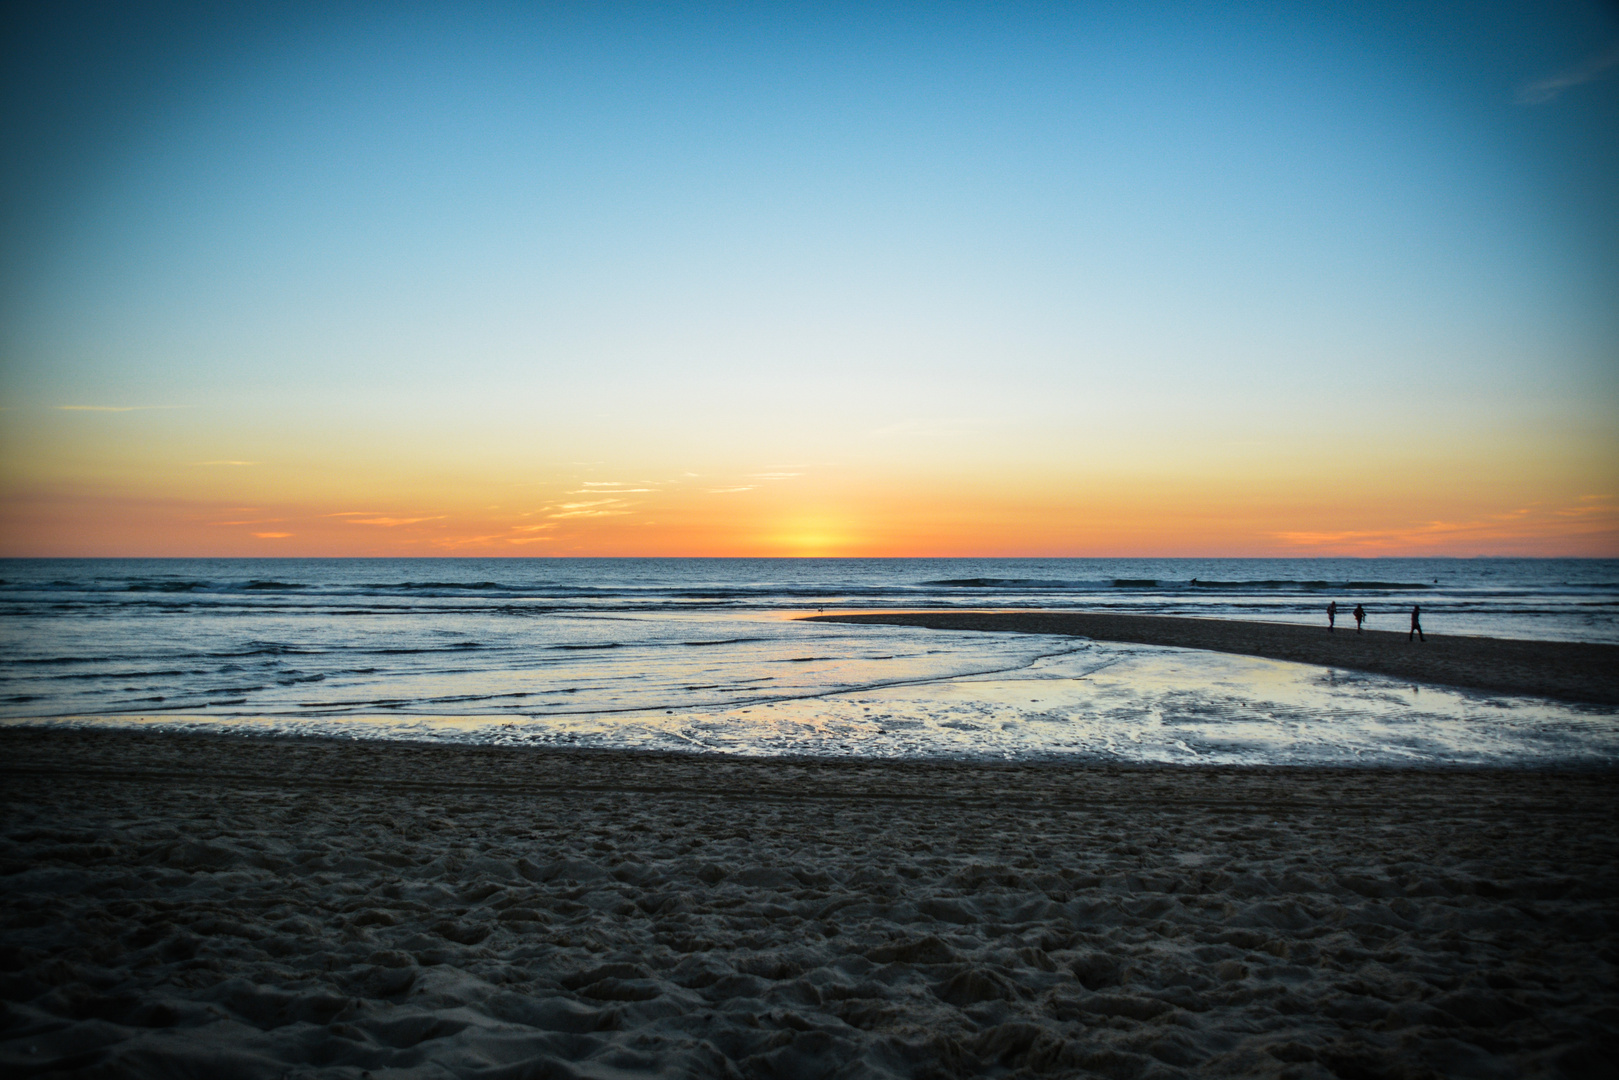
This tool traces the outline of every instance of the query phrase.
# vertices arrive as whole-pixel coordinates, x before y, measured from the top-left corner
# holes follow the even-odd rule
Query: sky
[[[1604,3],[384,4],[8,4],[0,37],[0,556],[843,555],[1127,556],[1476,555],[1619,556],[1619,6]]]

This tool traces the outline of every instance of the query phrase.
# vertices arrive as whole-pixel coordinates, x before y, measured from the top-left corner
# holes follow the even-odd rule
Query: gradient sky
[[[5,10],[0,312],[0,555],[1190,555],[1447,554],[1619,555],[1619,9],[1607,4],[1439,4],[272,4],[15,4]]]

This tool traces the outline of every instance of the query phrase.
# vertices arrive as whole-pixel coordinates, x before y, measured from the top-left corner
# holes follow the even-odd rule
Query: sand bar
[[[1619,1043],[1619,842],[1614,773],[1160,768],[730,758],[71,730],[0,730],[4,824],[0,855],[0,1071],[9,1075],[619,1077],[1275,1076],[1600,1075]]]
[[[1352,625],[1330,632],[1323,626],[1197,618],[1052,611],[884,612],[809,616],[810,621],[911,626],[937,629],[1069,635],[1101,640],[1208,650],[1363,671],[1426,683],[1599,704],[1619,704],[1619,645],[1428,635],[1426,641],[1410,641],[1405,633],[1369,630],[1356,634]]]

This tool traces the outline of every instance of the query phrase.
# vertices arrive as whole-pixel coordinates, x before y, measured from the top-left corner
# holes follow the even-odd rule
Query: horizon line
[[[1423,554],[1335,555],[1326,554],[1290,555],[1055,555],[604,555],[537,553],[500,555],[451,554],[410,555],[0,555],[0,561],[187,560],[248,561],[328,560],[333,561],[470,560],[529,561],[598,560],[760,560],[793,561],[963,560],[1023,561],[1142,560],[1167,561],[1217,560],[1276,561],[1343,560],[1452,560],[1619,561],[1619,555]]]

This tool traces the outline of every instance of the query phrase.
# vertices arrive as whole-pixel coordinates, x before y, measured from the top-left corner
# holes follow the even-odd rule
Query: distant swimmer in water
[[[1413,635],[1419,639],[1425,642],[1425,638],[1420,623],[1420,605],[1414,605],[1411,614],[1411,628],[1408,634],[1408,641],[1412,639]]]
[[[1357,629],[1357,633],[1361,633],[1362,628],[1362,624],[1366,617],[1366,613],[1362,605],[1357,604],[1353,612],[1353,616],[1355,620]]]
[[[1335,601],[1331,601],[1327,607],[1327,612],[1329,623],[1329,632],[1334,632],[1337,607]]]

